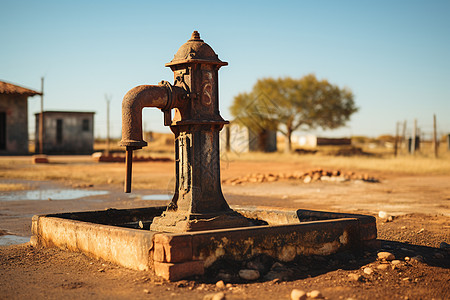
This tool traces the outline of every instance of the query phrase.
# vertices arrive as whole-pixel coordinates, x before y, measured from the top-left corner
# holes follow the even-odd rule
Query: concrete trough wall
[[[33,217],[31,244],[49,247],[56,247],[73,251],[79,251],[96,258],[101,258],[132,269],[143,270],[153,269],[157,274],[169,280],[178,280],[188,276],[202,274],[205,267],[208,267],[218,259],[229,258],[236,260],[244,260],[259,254],[267,254],[281,261],[292,261],[299,255],[327,255],[346,250],[358,251],[365,243],[376,239],[376,227],[375,218],[363,215],[343,214],[303,210],[291,210],[248,207],[234,209],[248,218],[262,220],[267,225],[227,229],[190,232],[181,234],[155,232],[136,228],[140,226],[146,228],[153,218],[161,214],[166,207],[152,207],[139,209],[98,211],[58,214]]]
[[[32,228],[33,236],[31,240],[32,244],[48,247],[56,247],[67,250],[77,252],[82,252],[92,257],[99,258],[133,269],[142,270],[149,270],[149,252],[153,246],[153,238],[154,232],[118,227],[114,226],[88,223],[74,220],[63,219],[54,217],[38,216],[34,216]]]
[[[149,252],[153,246],[153,236],[155,232],[116,226],[121,225],[126,226],[131,223],[136,223],[141,220],[150,220],[164,211],[165,207],[150,207],[152,208],[132,209],[122,210],[110,209],[102,211],[96,211],[54,214],[42,216],[34,216],[32,220],[32,232],[33,236],[31,240],[33,244],[48,247],[56,247],[77,252],[82,252],[92,257],[104,259],[132,269],[143,270],[148,270],[150,265],[149,260]]]
[[[359,239],[358,225],[356,219],[344,219],[328,221],[306,222],[302,224],[281,225],[273,226],[262,226],[238,229],[224,230],[219,230],[215,232],[202,232],[192,236],[193,256],[193,260],[203,260],[206,268],[220,258],[227,258],[235,260],[245,260],[260,254],[266,254],[280,261],[286,262],[293,261],[299,255],[328,255],[343,250],[351,249],[357,251],[362,245]]]

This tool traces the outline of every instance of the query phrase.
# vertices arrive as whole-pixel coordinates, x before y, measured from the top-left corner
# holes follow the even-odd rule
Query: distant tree
[[[291,136],[294,131],[300,129],[312,129],[316,128],[333,129],[343,126],[357,110],[351,90],[334,85],[325,80],[318,80],[312,73],[299,79],[295,79],[288,77],[275,79],[271,78],[264,78],[257,81],[250,93],[244,93],[236,96],[231,107],[231,112],[238,122],[259,132],[270,129],[277,129],[286,136],[287,143],[286,150],[292,151]]]

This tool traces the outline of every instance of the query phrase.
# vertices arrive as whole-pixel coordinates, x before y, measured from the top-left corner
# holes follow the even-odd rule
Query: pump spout
[[[156,107],[162,109],[169,105],[169,97],[170,90],[162,85],[141,85],[130,90],[124,97],[122,104],[122,139],[119,145],[136,149],[140,149],[148,144],[143,140],[142,127],[142,109],[145,107]]]
[[[126,168],[125,191],[127,193],[131,192],[132,153],[132,151],[147,146],[147,143],[143,140],[142,123],[142,110],[146,107],[153,107],[160,108],[164,113],[165,125],[170,125],[170,110],[180,104],[180,100],[188,93],[183,89],[179,87],[175,87],[163,80],[159,85],[144,85],[138,86],[130,90],[124,97],[122,104],[122,139],[118,145],[126,147]]]

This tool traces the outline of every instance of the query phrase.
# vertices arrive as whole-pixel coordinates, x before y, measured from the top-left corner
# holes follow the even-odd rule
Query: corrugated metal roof
[[[0,94],[21,95],[32,96],[37,95],[41,95],[41,93],[33,90],[29,89],[16,85],[2,81],[0,81]]]

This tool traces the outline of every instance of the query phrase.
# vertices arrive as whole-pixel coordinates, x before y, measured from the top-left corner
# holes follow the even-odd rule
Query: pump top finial
[[[198,31],[193,31],[192,36],[191,34],[191,39],[189,40],[201,40],[200,37],[200,35]]]

